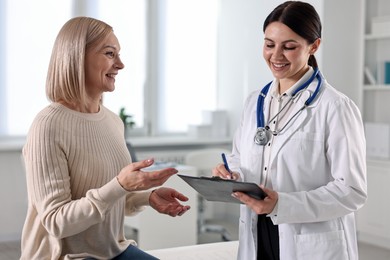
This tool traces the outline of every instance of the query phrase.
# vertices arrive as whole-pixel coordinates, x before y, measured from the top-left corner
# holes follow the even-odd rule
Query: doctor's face
[[[303,38],[297,34],[284,24],[280,22],[272,22],[265,28],[265,36],[263,50],[263,56],[275,78],[280,80],[291,81],[292,84],[299,80],[308,69],[308,60],[311,54],[313,54],[317,49],[319,44],[319,40],[312,44],[310,44]]]

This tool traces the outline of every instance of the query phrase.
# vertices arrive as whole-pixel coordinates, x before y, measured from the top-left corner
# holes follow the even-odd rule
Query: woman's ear
[[[311,46],[310,54],[313,55],[314,55],[317,50],[318,50],[321,43],[321,38],[317,38]]]

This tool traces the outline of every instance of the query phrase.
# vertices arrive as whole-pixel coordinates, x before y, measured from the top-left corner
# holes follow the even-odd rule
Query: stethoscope
[[[272,81],[265,86],[261,91],[258,98],[257,103],[257,130],[254,139],[255,144],[260,145],[266,145],[270,140],[272,135],[276,136],[277,135],[284,130],[287,125],[305,108],[311,104],[318,94],[322,84],[322,76],[318,68],[315,68],[313,73],[311,77],[293,92],[291,97],[275,116],[270,119],[266,126],[264,120],[264,110],[263,112],[264,102],[265,98],[272,83]],[[309,97],[304,104],[286,123],[281,129],[272,131],[269,126],[269,123],[273,121],[286,107],[296,96],[300,92],[304,90],[316,77],[318,81],[317,86],[313,94],[309,96]]]

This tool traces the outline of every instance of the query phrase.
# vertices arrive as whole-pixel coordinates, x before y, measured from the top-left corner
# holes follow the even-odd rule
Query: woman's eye
[[[269,48],[273,48],[274,46],[274,44],[266,44],[266,47]]]
[[[115,56],[114,52],[106,52],[106,55],[112,58]]]
[[[295,47],[289,47],[285,46],[284,49],[287,50],[293,50],[297,48]]]

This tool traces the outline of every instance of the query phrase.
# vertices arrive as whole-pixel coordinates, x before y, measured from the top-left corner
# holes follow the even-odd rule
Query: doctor
[[[314,55],[321,43],[321,24],[318,14],[310,4],[298,1],[287,1],[274,9],[265,20],[263,28],[264,36],[263,56],[274,76],[274,80],[265,87],[251,93],[246,101],[239,126],[234,138],[232,154],[227,158],[234,179],[261,184],[268,196],[263,200],[257,200],[237,191],[232,195],[244,203],[240,210],[238,259],[243,260],[294,259],[346,260],[358,259],[358,254],[354,212],[364,205],[367,197],[365,141],[360,111],[352,101],[334,88],[324,79],[319,70]],[[230,174],[221,163],[213,169],[213,174],[225,178],[230,178]]]

